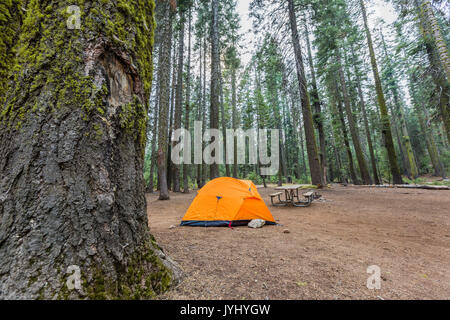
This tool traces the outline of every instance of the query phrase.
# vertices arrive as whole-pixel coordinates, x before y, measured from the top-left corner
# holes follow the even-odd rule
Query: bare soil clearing
[[[310,208],[276,208],[269,205],[273,188],[259,189],[261,195],[269,206],[274,217],[281,226],[266,226],[262,229],[238,228],[203,228],[179,227],[170,229],[171,225],[178,225],[196,194],[171,194],[171,201],[157,201],[157,194],[147,195],[149,222],[152,233],[163,248],[184,269],[185,277],[181,284],[161,297],[163,299],[404,299],[450,299],[450,191],[383,189],[336,185],[320,192],[324,199],[313,203]],[[372,265],[378,265],[381,269],[381,290],[369,290],[366,286],[368,275],[365,270]]]

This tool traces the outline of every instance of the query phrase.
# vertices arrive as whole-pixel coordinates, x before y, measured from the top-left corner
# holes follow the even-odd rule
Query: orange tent
[[[254,219],[261,219],[266,221],[266,224],[276,224],[268,208],[258,192],[256,186],[250,181],[239,180],[225,177],[212,180],[201,189],[186,213],[181,224],[183,226],[195,226],[212,227],[246,225],[250,221]]]

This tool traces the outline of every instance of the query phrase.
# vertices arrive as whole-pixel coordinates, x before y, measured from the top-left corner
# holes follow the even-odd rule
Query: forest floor
[[[330,189],[320,191],[324,200],[314,202],[310,208],[274,208],[269,205],[273,187],[259,190],[280,226],[266,226],[261,229],[251,229],[247,227],[229,228],[203,228],[179,227],[170,229],[171,225],[178,225],[196,194],[171,194],[171,201],[158,201],[156,193],[147,195],[150,230],[166,253],[179,263],[186,275],[180,285],[163,295],[160,299],[258,299],[450,299],[450,192],[414,189],[388,189],[333,185]],[[381,290],[369,290],[366,285],[368,277],[367,268],[375,264],[381,268]],[[284,233],[287,228],[291,233]]]

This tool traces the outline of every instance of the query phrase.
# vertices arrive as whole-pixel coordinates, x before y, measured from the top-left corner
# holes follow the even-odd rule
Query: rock
[[[265,225],[265,221],[261,219],[255,219],[253,220],[248,223],[248,227],[251,228],[261,228]]]
[[[177,227],[174,225],[172,225],[168,228],[171,229],[175,229]]]
[[[282,231],[284,232],[282,233],[288,234],[291,232],[287,229],[286,229]]]

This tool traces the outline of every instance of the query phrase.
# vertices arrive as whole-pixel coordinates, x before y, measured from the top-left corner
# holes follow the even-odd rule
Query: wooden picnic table
[[[285,193],[285,200],[282,200],[280,196],[280,192],[275,194],[271,195],[272,204],[275,206],[286,206],[291,204],[297,207],[306,207],[310,205],[314,199],[314,192],[308,192],[304,194],[306,201],[301,201],[299,195],[299,190],[305,185],[288,185],[284,186],[280,186],[274,189]],[[278,196],[279,203],[277,204],[273,203],[273,198]]]
[[[294,198],[297,198],[298,200],[298,195],[299,189],[303,186],[299,185],[288,185],[286,186],[280,186],[276,188],[275,189],[275,190],[285,192],[286,202],[292,202]]]

